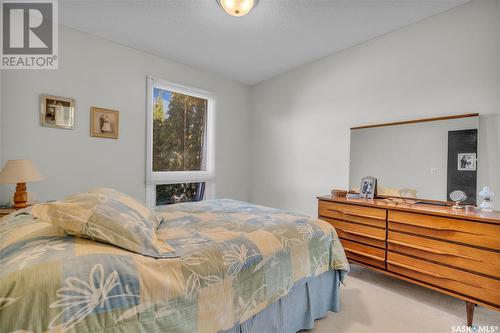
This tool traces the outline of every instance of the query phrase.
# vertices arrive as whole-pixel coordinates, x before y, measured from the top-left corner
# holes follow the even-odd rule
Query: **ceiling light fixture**
[[[218,4],[224,9],[224,11],[233,16],[240,17],[245,15],[249,13],[257,4],[259,0],[217,0]]]

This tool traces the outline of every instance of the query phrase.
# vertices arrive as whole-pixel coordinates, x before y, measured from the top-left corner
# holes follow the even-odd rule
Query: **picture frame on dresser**
[[[479,305],[500,311],[500,212],[485,213],[480,211],[467,212],[454,210],[447,206],[439,206],[427,204],[408,204],[388,205],[386,200],[378,199],[371,201],[328,196],[319,196],[318,201],[318,218],[331,224],[336,229],[350,262],[466,301],[466,324],[472,326],[475,305]]]
[[[376,197],[377,191],[377,180],[375,177],[367,176],[361,179],[360,190],[360,197],[363,198],[368,199],[372,199]]]

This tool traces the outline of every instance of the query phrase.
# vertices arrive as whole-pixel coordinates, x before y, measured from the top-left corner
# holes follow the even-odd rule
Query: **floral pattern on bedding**
[[[209,200],[196,203],[187,203],[161,207],[156,210],[164,219],[157,231],[157,237],[174,248],[179,257],[157,259],[130,252],[112,245],[67,235],[57,227],[36,219],[27,212],[5,217],[0,223],[0,332],[26,331],[31,332],[215,332],[227,329],[248,319],[288,293],[293,288],[331,269],[338,270],[342,280],[349,268],[343,249],[334,229],[325,222],[271,208],[230,200]]]

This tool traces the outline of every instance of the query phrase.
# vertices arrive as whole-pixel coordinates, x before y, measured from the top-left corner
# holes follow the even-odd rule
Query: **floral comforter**
[[[349,268],[343,249],[334,229],[327,223],[278,210],[231,200],[210,200],[197,203],[185,203],[158,208],[164,219],[157,231],[158,238],[172,246],[178,254],[177,258],[155,259],[124,250],[115,246],[64,234],[58,227],[36,220],[26,211],[5,217],[0,223],[0,332],[215,332],[227,329],[246,320],[289,292],[291,288],[332,269],[338,270],[343,278]]]

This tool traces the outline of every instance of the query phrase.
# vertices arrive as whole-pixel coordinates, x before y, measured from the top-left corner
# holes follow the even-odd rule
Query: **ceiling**
[[[253,85],[296,67],[400,28],[467,2],[467,0],[303,0],[261,0],[251,13],[241,18],[229,16],[217,5],[216,0],[138,0],[134,1],[114,0],[108,1],[60,0],[60,20],[62,24],[159,56],[213,72],[242,83]]]

